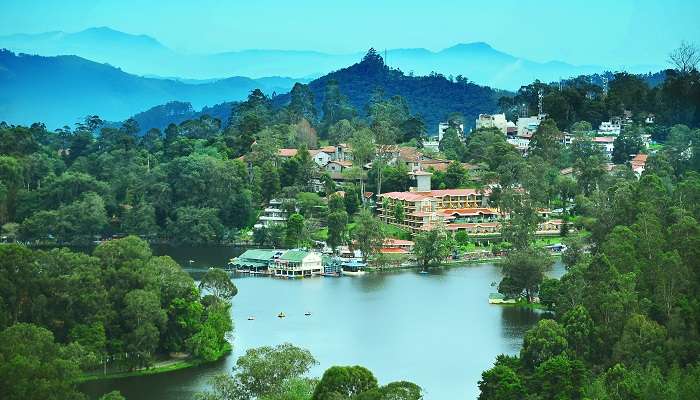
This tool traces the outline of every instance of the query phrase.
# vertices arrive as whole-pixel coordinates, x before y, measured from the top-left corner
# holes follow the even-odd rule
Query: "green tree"
[[[361,251],[364,262],[376,254],[383,244],[385,236],[384,230],[379,220],[374,217],[368,209],[362,209],[355,218],[355,226],[351,233],[352,237],[355,241],[357,249]]]
[[[372,372],[361,366],[333,366],[325,371],[314,392],[312,400],[329,400],[341,398],[351,398],[360,394],[378,387],[377,381]]]
[[[302,235],[303,234],[305,218],[301,214],[295,213],[288,218],[286,232],[286,236],[285,243],[290,247],[297,247],[302,240],[303,240]]]
[[[346,230],[347,230],[348,216],[344,209],[331,212],[328,216],[328,243],[334,251],[337,247],[345,242]]]
[[[274,347],[266,346],[247,350],[236,362],[232,375],[218,375],[212,381],[212,392],[200,393],[197,398],[203,400],[248,399],[254,398],[261,399],[287,399],[283,395],[293,386],[298,384],[303,375],[307,373],[311,367],[318,364],[309,351],[285,343]]]
[[[466,179],[466,171],[459,162],[455,161],[449,164],[445,173],[445,184],[446,188],[456,188],[461,187]]]
[[[553,260],[545,250],[541,249],[530,248],[528,249],[510,252],[501,263],[501,268],[504,276],[499,284],[498,289],[500,293],[510,297],[519,297],[524,293],[525,297],[528,301],[532,300],[544,278],[544,272],[553,265]]]
[[[238,289],[232,281],[228,273],[219,268],[209,268],[205,274],[202,277],[199,284],[200,289],[211,294],[220,300],[228,302],[238,293]]]
[[[438,226],[428,231],[417,234],[414,239],[415,244],[413,252],[420,264],[425,268],[438,266],[444,262],[449,256],[455,245],[454,239],[450,235],[444,228]]]
[[[535,327],[526,333],[520,355],[524,366],[531,369],[536,369],[544,362],[565,352],[568,347],[565,328],[557,322],[552,320],[540,320]]]
[[[557,127],[555,122],[552,118],[547,118],[541,122],[539,126],[533,135],[529,147],[528,154],[532,156],[538,156],[551,163],[556,164],[560,158],[561,150],[561,133]]]
[[[76,389],[75,384],[80,373],[76,361],[67,356],[65,348],[59,344],[54,342],[54,338],[51,332],[43,328],[30,324],[18,323],[0,332],[0,397],[7,400],[80,399],[85,397]]]

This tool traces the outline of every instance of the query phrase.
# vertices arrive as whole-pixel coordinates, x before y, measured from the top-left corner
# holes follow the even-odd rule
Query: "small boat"
[[[250,321],[255,320],[255,317],[253,316],[249,316],[248,319]]]
[[[194,263],[194,260],[190,259],[188,262],[191,264]]]
[[[307,316],[311,316],[311,312],[306,311],[304,315]]]
[[[424,270],[422,270],[418,272],[420,273],[418,274],[428,274],[428,271]]]
[[[287,316],[282,312],[281,311],[278,315],[278,318],[284,318]]]

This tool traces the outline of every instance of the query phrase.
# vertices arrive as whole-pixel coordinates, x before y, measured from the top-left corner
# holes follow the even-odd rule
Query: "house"
[[[615,136],[599,136],[592,139],[593,143],[597,144],[608,158],[612,158],[614,148],[614,144]]]
[[[297,278],[320,275],[324,272],[322,264],[322,258],[319,253],[301,250],[288,250],[274,261],[274,265],[271,265],[273,275],[278,277]]]
[[[340,143],[336,148],[335,156],[335,160],[347,161],[351,161],[353,160],[352,149],[350,145],[345,143]]]
[[[232,262],[228,264],[239,271],[244,272],[260,273],[267,270],[284,252],[283,250],[261,249],[252,249],[244,251],[244,253],[232,260]]]
[[[341,173],[345,170],[352,167],[352,161],[336,160],[335,161],[331,161],[327,163],[325,167],[326,171],[328,171],[332,173],[336,173],[340,174]]]
[[[282,149],[278,149],[278,156],[282,158],[291,158],[297,155],[298,151],[297,149],[287,148],[280,148]]]
[[[385,239],[379,253],[388,254],[408,254],[412,252],[414,246],[414,242],[409,240],[405,240],[390,238]]]
[[[319,149],[317,150],[309,150],[310,155],[316,164],[320,167],[324,167],[331,161],[333,156],[336,153],[329,153]]]
[[[506,136],[508,129],[508,122],[506,119],[505,114],[479,114],[475,124],[476,129],[487,128],[495,128],[501,131]]]
[[[630,162],[631,167],[633,171],[637,176],[637,177],[641,177],[641,174],[644,172],[646,163],[648,158],[648,154],[636,154]]]
[[[271,199],[267,207],[263,211],[261,215],[258,219],[258,223],[254,224],[254,228],[269,227],[278,224],[285,223],[287,220],[287,212],[282,209],[282,201],[277,199]]]

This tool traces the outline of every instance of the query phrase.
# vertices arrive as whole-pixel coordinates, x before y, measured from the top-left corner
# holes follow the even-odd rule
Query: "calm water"
[[[487,301],[489,293],[495,290],[490,284],[500,279],[499,269],[490,263],[449,269],[438,273],[423,275],[410,271],[386,274],[373,274],[362,277],[316,278],[293,281],[259,277],[234,277],[239,293],[232,304],[235,329],[233,337],[234,353],[216,364],[160,375],[90,383],[85,385],[84,390],[93,397],[117,388],[130,400],[178,400],[191,399],[193,394],[206,388],[208,379],[216,374],[230,371],[237,357],[248,348],[287,342],[309,349],[321,364],[311,372],[318,377],[330,365],[363,365],[373,371],[381,383],[399,380],[409,380],[423,386],[427,399],[475,399],[478,395],[477,383],[483,370],[491,366],[496,355],[503,353],[515,354],[519,351],[525,331],[541,318],[537,311],[490,305]],[[181,248],[177,251],[161,249],[158,253],[168,252],[194,274],[200,266],[221,265],[231,257],[231,250],[213,249],[187,251]],[[558,262],[549,275],[560,276],[563,272],[563,266]],[[275,316],[282,310],[288,317],[282,320]],[[253,321],[246,320],[249,314],[257,318]],[[312,312],[312,316],[303,316],[306,311]]]

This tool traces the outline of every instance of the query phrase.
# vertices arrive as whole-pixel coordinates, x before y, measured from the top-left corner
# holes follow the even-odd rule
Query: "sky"
[[[191,53],[206,53],[248,49],[314,50],[333,53],[347,53],[363,51],[370,47],[381,49],[417,47],[439,50],[460,43],[483,41],[504,52],[539,62],[557,60],[577,64],[593,64],[611,66],[664,65],[669,52],[683,40],[700,43],[700,0],[651,0],[500,0],[496,1],[452,0],[411,1],[407,0],[228,0],[180,0],[160,1],[138,0],[0,0],[0,35],[54,31],[76,32],[90,27],[105,26],[128,33],[149,35],[175,50]]]

